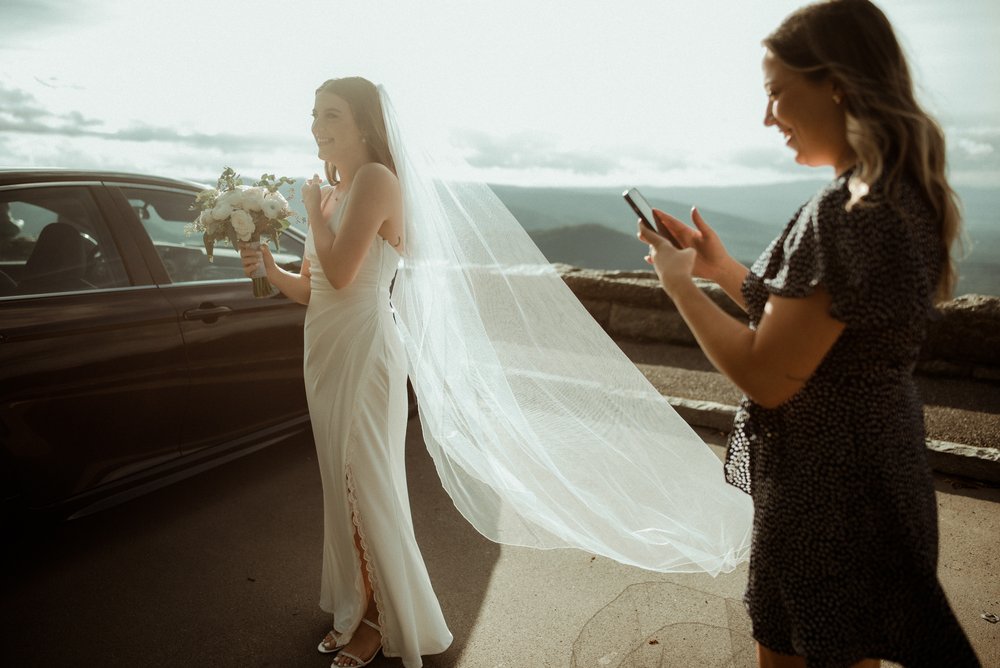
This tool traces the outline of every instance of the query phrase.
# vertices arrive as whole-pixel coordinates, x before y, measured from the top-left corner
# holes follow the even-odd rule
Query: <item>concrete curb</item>
[[[962,476],[996,484],[1000,484],[1000,450],[977,447],[962,444],[926,439],[930,463],[933,469],[943,473]]]
[[[666,399],[678,414],[687,421],[690,425],[714,429],[723,432],[731,431],[737,407],[709,401],[695,400],[664,395]]]
[[[945,474],[961,476],[1000,485],[1000,450],[935,440],[926,439],[930,464],[934,470]],[[681,417],[691,425],[726,432],[731,430],[737,407],[708,401],[694,400],[670,396],[664,396]]]

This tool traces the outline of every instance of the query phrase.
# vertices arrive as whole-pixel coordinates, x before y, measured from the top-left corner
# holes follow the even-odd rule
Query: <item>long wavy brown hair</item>
[[[951,248],[958,245],[961,229],[961,211],[959,201],[946,176],[946,157],[944,133],[938,124],[917,102],[908,64],[890,23],[882,11],[868,0],[829,0],[802,7],[789,15],[775,31],[763,40],[763,45],[785,65],[814,81],[832,80],[842,89],[847,121],[847,140],[857,156],[857,164],[849,183],[851,195],[848,208],[858,204],[878,180],[891,201],[896,200],[904,178],[915,179],[939,220],[940,256],[943,264],[936,295],[938,300],[949,299],[958,279]]]
[[[388,140],[379,93],[376,85],[363,77],[344,77],[325,81],[316,91],[337,95],[348,103],[355,121],[362,134],[375,161],[384,165],[395,173],[396,169],[388,144]],[[327,162],[325,166],[325,173],[328,180],[334,184],[339,183],[339,175],[334,164]]]

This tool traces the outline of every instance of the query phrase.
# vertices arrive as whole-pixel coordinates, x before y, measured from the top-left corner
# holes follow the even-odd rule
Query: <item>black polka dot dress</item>
[[[928,320],[934,314],[932,298],[941,267],[935,217],[914,186],[905,184],[892,204],[877,187],[849,212],[844,209],[850,198],[847,173],[828,185],[798,211],[786,228],[754,264],[742,287],[752,327],[760,321],[768,296],[805,297],[821,285],[832,297],[831,314],[847,327],[804,387],[782,406],[767,410],[744,397],[729,441],[725,468],[727,481],[752,495],[755,511],[749,578],[745,597],[757,641],[775,651],[805,656],[810,667],[845,667],[866,657],[893,660],[908,667],[979,666],[978,662],[948,603],[937,578],[938,541],[936,503],[925,448],[922,405],[911,377]]]

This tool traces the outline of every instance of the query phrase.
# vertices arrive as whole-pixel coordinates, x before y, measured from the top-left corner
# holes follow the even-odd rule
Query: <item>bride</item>
[[[383,89],[359,77],[329,80],[316,91],[313,131],[329,186],[314,176],[302,189],[310,226],[300,275],[277,268],[268,250],[243,252],[248,275],[263,261],[269,281],[290,298],[306,304],[304,377],[323,483],[325,522],[321,607],[334,615],[333,629],[318,647],[321,652],[338,652],[333,666],[363,666],[379,652],[400,657],[408,668],[421,666],[421,655],[443,652],[452,641],[415,540],[407,497],[403,452],[407,415],[406,379],[408,373],[418,399],[423,436],[443,485],[464,517],[488,538],[501,543],[539,548],[573,547],[642,568],[666,572],[730,572],[748,556],[752,509],[747,497],[725,482],[720,461],[600,328],[493,192],[483,183],[442,179],[429,156],[419,151]]]
[[[301,274],[291,274],[277,267],[268,250],[262,255],[269,281],[290,298],[308,305],[305,322],[304,375],[324,493],[324,545],[320,606],[335,617],[334,628],[318,646],[322,653],[338,652],[333,666],[365,666],[382,649],[387,656],[402,656],[406,666],[420,666],[420,655],[443,652],[452,642],[417,545],[410,516],[403,457],[407,418],[406,357],[390,308],[389,290],[405,241],[401,192],[389,150],[377,88],[362,78],[326,81],[316,92],[312,129],[330,186],[323,186],[316,175],[301,189],[309,226]],[[251,272],[258,256],[247,254],[243,262]]]

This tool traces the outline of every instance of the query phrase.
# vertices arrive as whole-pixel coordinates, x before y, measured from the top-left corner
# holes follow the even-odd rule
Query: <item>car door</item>
[[[181,333],[171,304],[156,288],[128,233],[118,226],[113,203],[99,182],[32,183],[0,186],[0,382],[0,466],[5,498],[19,497],[18,505],[41,507],[115,486],[127,477],[178,457],[180,429],[176,414],[183,406],[189,382]]]
[[[115,184],[136,222],[142,225],[152,243],[147,249],[154,278],[180,318],[191,382],[182,421],[182,450],[186,453],[213,446],[264,438],[292,422],[302,425],[307,419],[302,369],[304,307],[277,293],[268,298],[255,298],[236,251],[224,245],[215,246],[214,261],[209,263],[201,236],[191,234],[187,228],[198,214],[192,207],[197,190],[138,185]],[[285,235],[276,259],[289,269],[299,269],[303,251],[302,236]]]

